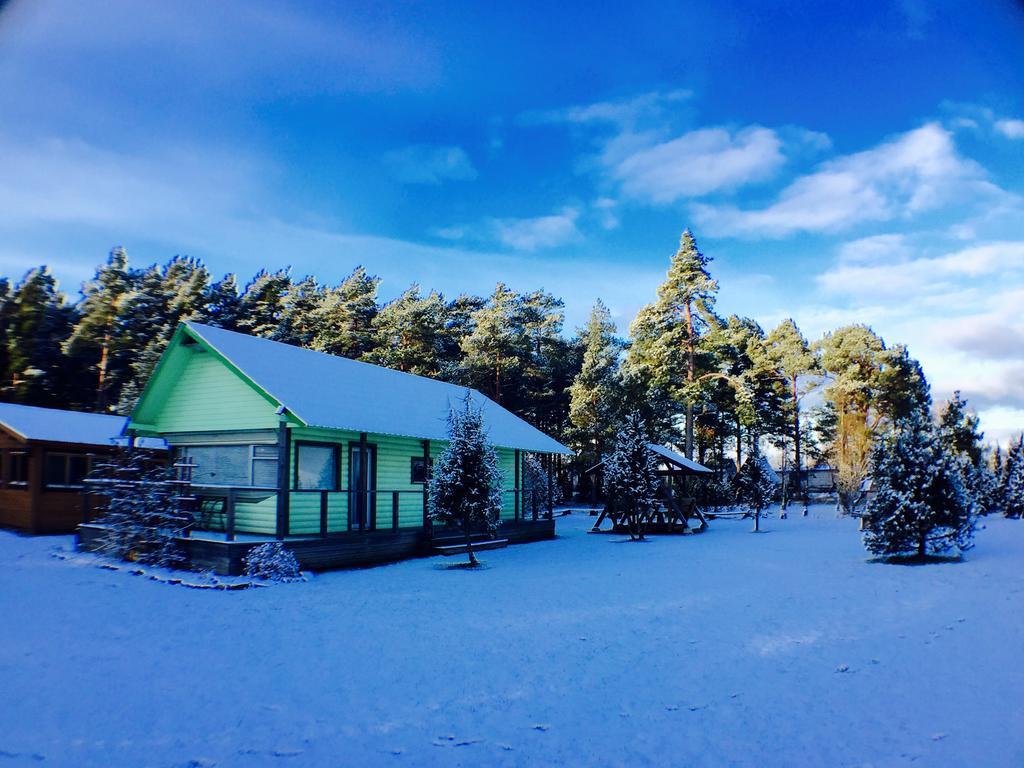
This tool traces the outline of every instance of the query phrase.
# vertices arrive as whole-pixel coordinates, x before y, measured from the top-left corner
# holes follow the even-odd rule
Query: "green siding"
[[[274,406],[212,354],[186,347],[187,356],[180,366],[180,371],[164,397],[153,423],[157,432],[163,433],[276,428],[278,421]]]

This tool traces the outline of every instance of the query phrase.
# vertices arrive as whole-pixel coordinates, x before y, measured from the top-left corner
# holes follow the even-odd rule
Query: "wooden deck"
[[[332,534],[327,537],[289,537],[282,542],[296,557],[302,569],[315,571],[364,566],[436,554],[434,538],[422,528]],[[208,569],[223,575],[240,575],[244,572],[243,559],[250,549],[274,538],[227,541],[215,538],[205,538],[197,531],[192,537],[180,539],[190,567],[202,570]],[[496,537],[515,544],[554,538],[555,524],[553,519],[535,520],[505,521],[498,529]],[[95,524],[82,524],[78,530],[77,548],[94,552],[102,527]]]

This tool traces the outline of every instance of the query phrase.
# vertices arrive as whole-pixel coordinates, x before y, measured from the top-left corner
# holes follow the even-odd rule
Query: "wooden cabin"
[[[197,527],[183,544],[193,564],[226,573],[240,573],[244,554],[259,541],[280,540],[295,553],[304,568],[325,568],[369,563],[431,552],[443,546],[445,532],[434,530],[428,515],[427,483],[432,460],[446,445],[448,415],[468,393],[482,410],[490,441],[496,449],[505,481],[499,538],[513,543],[554,536],[552,515],[527,514],[522,483],[524,454],[537,454],[550,466],[552,456],[571,451],[480,393],[447,383],[197,323],[184,323],[178,328],[131,416],[127,429],[130,434],[166,439],[178,465],[186,467],[198,505]],[[80,528],[80,543],[87,548],[98,533],[94,525]]]
[[[127,422],[126,417],[59,410],[0,402],[0,526],[32,533],[71,533],[82,520],[82,500],[83,480],[96,457],[113,452]]]

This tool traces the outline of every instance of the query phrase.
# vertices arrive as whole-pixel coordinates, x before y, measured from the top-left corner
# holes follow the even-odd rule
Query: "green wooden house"
[[[128,435],[164,438],[190,476],[193,491],[199,499],[197,528],[185,543],[193,563],[223,572],[239,572],[243,553],[262,540],[283,540],[307,568],[325,568],[387,560],[428,552],[437,547],[445,534],[433,528],[427,514],[427,485],[432,457],[445,447],[448,415],[468,390],[447,383],[196,323],[179,326],[131,415],[127,428]],[[570,450],[476,391],[468,392],[482,410],[491,443],[496,447],[505,480],[499,537],[515,543],[554,536],[554,521],[524,497],[522,463],[526,453],[538,454],[550,468],[554,456]],[[85,524],[79,534],[86,548],[97,529]]]

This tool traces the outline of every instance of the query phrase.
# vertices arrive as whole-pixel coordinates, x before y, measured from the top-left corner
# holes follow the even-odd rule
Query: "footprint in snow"
[[[842,664],[837,666],[835,670],[836,673],[847,673],[851,671],[850,666],[846,664]]]
[[[533,725],[531,729],[541,732],[547,732],[552,727],[548,724],[542,724],[538,723]]]
[[[938,741],[942,740],[946,738],[948,734],[940,732],[932,735],[931,738],[934,741]]]

